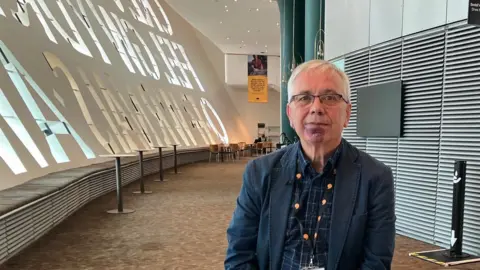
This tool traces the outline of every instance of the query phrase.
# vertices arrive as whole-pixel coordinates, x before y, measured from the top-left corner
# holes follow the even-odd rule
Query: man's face
[[[287,112],[290,122],[303,143],[307,143],[316,146],[326,146],[340,142],[343,129],[348,125],[351,112],[351,104],[344,101],[347,99],[345,87],[339,75],[333,72],[312,69],[301,73],[297,77],[294,83],[294,88],[292,92],[292,98],[287,105]],[[312,95],[318,96],[312,99]]]

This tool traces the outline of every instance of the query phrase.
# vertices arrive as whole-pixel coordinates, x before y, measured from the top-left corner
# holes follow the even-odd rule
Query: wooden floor
[[[138,189],[138,183],[132,183],[124,189],[125,207],[135,209],[134,213],[126,215],[111,215],[104,211],[116,207],[116,194],[112,192],[89,203],[23,252],[0,266],[0,270],[11,269],[27,270],[32,269],[64,270],[73,269],[153,269],[223,269],[226,244],[225,232],[232,213],[241,183],[242,173],[246,163],[246,159],[233,163],[201,163],[181,167],[179,175],[165,174],[169,181],[162,183],[151,181],[156,177],[150,177],[146,183],[147,189],[152,190],[154,194],[144,195],[135,195],[131,192]],[[446,269],[440,266],[407,256],[409,252],[431,250],[437,248],[418,241],[398,236],[396,243],[396,250],[392,269]],[[447,269],[480,269],[480,264],[471,264],[460,267],[453,267]]]

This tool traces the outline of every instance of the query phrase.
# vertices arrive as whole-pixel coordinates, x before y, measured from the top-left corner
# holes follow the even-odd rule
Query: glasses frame
[[[332,106],[333,105],[324,104],[326,103],[322,102],[321,97],[326,96],[335,96],[339,97],[347,104],[349,104],[349,101],[346,100],[343,96],[343,95],[336,93],[328,93],[317,95],[315,95],[307,93],[300,93],[302,94],[297,94],[292,96],[289,103],[291,103],[298,104],[293,100],[298,96],[308,96],[313,97],[311,103],[304,105],[307,106],[308,106],[314,103],[315,102],[315,98],[319,98],[320,103],[328,106]]]

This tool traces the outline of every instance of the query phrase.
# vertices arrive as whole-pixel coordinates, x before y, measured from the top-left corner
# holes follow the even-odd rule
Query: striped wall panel
[[[349,75],[350,81],[351,95],[350,99],[352,106],[352,111],[348,127],[344,129],[343,133],[343,137],[355,146],[362,150],[366,150],[366,142],[365,138],[360,137],[356,135],[357,109],[357,88],[362,87],[368,85],[368,79],[369,51],[360,51],[355,54],[349,55],[345,60],[345,72]]]

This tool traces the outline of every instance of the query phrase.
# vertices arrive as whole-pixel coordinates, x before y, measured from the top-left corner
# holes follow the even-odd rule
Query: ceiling
[[[280,17],[278,3],[274,0],[165,0],[170,6],[193,26],[220,48],[225,54],[259,54],[264,53],[270,55],[280,55],[280,29],[279,25]]]

